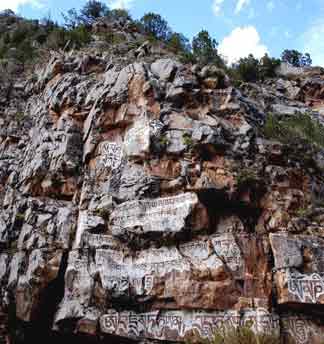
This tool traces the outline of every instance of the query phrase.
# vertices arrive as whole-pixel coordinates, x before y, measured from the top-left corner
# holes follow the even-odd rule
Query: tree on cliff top
[[[309,53],[302,54],[302,53],[296,50],[291,50],[285,49],[281,55],[281,60],[295,67],[300,67],[311,66],[312,62],[312,60]]]
[[[76,9],[73,8],[68,11],[67,14],[62,13],[65,22],[65,26],[69,28],[74,28],[80,25],[91,26],[95,20],[101,17],[107,16],[109,13],[109,8],[103,3],[99,1],[95,0],[88,0],[87,2],[80,11],[79,14]]]
[[[280,65],[280,59],[278,59],[270,57],[268,56],[270,55],[266,54],[260,59],[259,68],[259,76],[261,80],[263,80],[267,78],[274,78],[276,75],[276,70]]]
[[[171,33],[171,31],[166,20],[162,18],[159,14],[156,14],[151,12],[146,14],[142,17],[140,21],[142,25],[144,30],[147,34],[152,36],[157,39],[166,41],[169,37]]]
[[[212,38],[206,30],[201,30],[193,39],[192,45],[193,53],[194,57],[196,58],[198,62],[202,64],[215,63],[215,64],[223,67],[224,63],[221,58],[218,54],[217,48],[218,44],[215,39]]]

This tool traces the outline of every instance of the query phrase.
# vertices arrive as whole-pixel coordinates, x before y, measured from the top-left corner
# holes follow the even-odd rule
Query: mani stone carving
[[[95,276],[100,277],[102,288],[109,298],[127,297],[134,298],[143,296],[148,297],[158,297],[162,299],[179,298],[186,290],[184,281],[189,281],[195,271],[205,275],[220,268],[225,264],[230,268],[235,278],[240,279],[244,278],[244,260],[236,243],[231,234],[226,234],[182,244],[178,246],[154,248],[139,251],[134,257],[115,249],[97,249],[94,254],[89,256],[89,250],[85,249],[79,251],[75,250],[70,253],[66,276],[66,293],[71,301],[74,297],[69,291],[76,290],[83,294],[82,290],[93,287],[87,287],[88,284],[93,285]],[[196,304],[203,304],[205,308],[212,307],[211,302],[205,294],[198,295],[193,293],[195,299],[190,303],[186,303],[183,307],[192,308]],[[248,237],[241,237],[242,240],[248,240]],[[188,299],[188,294],[181,302]],[[209,283],[204,278],[203,283]]]
[[[278,303],[283,304],[283,303],[324,304],[324,240],[320,238],[311,236],[300,236],[296,237],[278,233],[270,235],[270,241],[274,255],[275,265],[276,271],[275,278],[278,294]]]
[[[301,315],[283,315],[281,318],[281,325],[284,341],[290,343],[291,339],[295,344],[324,343],[324,324],[323,320],[317,319]]]
[[[130,157],[145,157],[149,153],[150,149],[150,130],[151,132],[149,121],[144,118],[137,121],[133,126],[133,127],[126,132],[124,140],[124,147],[126,155]]]
[[[187,218],[191,214],[195,207],[199,203],[197,195],[193,193],[185,193],[175,196],[155,199],[153,200],[143,200],[126,202],[116,207],[116,209],[112,212],[110,222],[112,234],[115,236],[122,236],[126,233],[129,232],[137,234],[150,233],[176,233],[182,231],[185,227]]]
[[[155,311],[147,313],[138,314],[133,312],[125,312],[119,313],[114,310],[110,310],[107,314],[102,316],[100,320],[100,325],[101,329],[104,333],[117,335],[130,338],[145,338],[159,340],[179,341],[190,337],[196,333],[204,337],[211,337],[216,330],[222,328],[243,326],[249,324],[255,332],[268,333],[279,332],[279,319],[277,315],[270,313],[265,309],[261,308],[257,309],[248,309],[241,311],[231,310],[223,312],[187,311]]]
[[[123,147],[121,144],[114,142],[103,142],[100,147],[101,158],[104,166],[112,170],[115,170],[121,165],[123,157]]]
[[[314,236],[306,235],[290,236],[286,234],[277,233],[275,234],[270,234],[270,241],[274,256],[275,264],[275,269],[290,268],[296,268],[304,270],[306,272],[324,273],[324,239]]]
[[[289,303],[296,304],[294,303],[313,304],[324,304],[324,281],[323,274],[321,275],[316,273],[308,274],[303,274],[296,271],[290,272],[292,271],[288,270],[276,272],[275,277],[275,281],[277,286],[278,294],[278,303],[282,304],[285,303]]]

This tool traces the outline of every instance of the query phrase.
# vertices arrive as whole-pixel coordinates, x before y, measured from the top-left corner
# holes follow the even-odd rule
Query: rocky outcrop
[[[6,84],[1,85],[2,128],[0,135],[0,337],[17,336],[29,343],[37,335],[33,328],[43,328],[38,334],[44,338],[50,334],[85,335],[97,341],[100,335],[119,342],[147,340],[182,342],[198,334],[205,337],[222,327],[250,325],[255,332],[272,333],[299,343],[316,343],[323,340],[324,325],[321,319],[324,310],[323,219],[323,187],[320,166],[322,151],[301,145],[293,146],[264,137],[262,128],[270,111],[279,118],[293,117],[302,112],[320,121],[322,116],[306,98],[316,97],[316,107],[321,101],[321,94],[311,86],[322,82],[304,71],[295,78],[284,77],[261,84],[244,84],[239,90],[233,87],[225,73],[217,68],[184,65],[170,57],[154,58],[147,41],[129,64],[129,59],[112,61],[106,56],[77,54],[55,55],[33,80],[14,86],[14,92],[4,98]],[[98,23],[96,29],[99,33],[106,23]],[[17,118],[20,108],[24,109],[22,116]]]

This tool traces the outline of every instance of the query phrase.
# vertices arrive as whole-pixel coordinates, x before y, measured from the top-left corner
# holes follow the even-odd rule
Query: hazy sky
[[[102,0],[112,8],[121,7],[129,9],[131,14],[134,18],[139,18],[146,12],[151,11],[159,13],[167,20],[174,31],[183,32],[189,39],[202,29],[207,29],[214,38],[220,43],[219,50],[230,62],[238,58],[253,53],[258,58],[266,52],[273,56],[279,56],[283,49],[291,48],[310,53],[315,64],[324,66],[324,0]],[[87,0],[0,0],[0,10],[10,8],[26,17],[39,18],[49,15],[55,20],[61,20],[60,13],[73,7],[80,8]]]

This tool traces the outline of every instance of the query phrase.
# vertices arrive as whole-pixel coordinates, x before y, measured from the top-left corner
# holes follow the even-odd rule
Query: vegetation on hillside
[[[275,114],[270,113],[267,118],[264,128],[264,133],[267,138],[271,139],[275,139],[283,143],[290,144],[303,143],[315,146],[319,148],[324,149],[324,127],[320,123],[313,120],[309,114],[305,113],[301,113],[295,116],[287,117],[282,119],[278,118]]]
[[[229,71],[229,73],[234,79],[246,82],[250,82],[263,81],[268,78],[272,78],[276,75],[275,71],[281,62],[279,59],[272,58],[265,54],[260,60],[256,59],[252,54],[245,58],[241,58],[237,63],[233,64]]]
[[[173,31],[166,20],[156,13],[147,13],[139,20],[133,20],[126,10],[111,10],[102,2],[98,0],[90,0],[79,10],[72,8],[66,13],[62,13],[63,21],[62,26],[48,18],[40,20],[28,20],[20,17],[10,10],[0,12],[0,65],[9,60],[15,61],[23,66],[27,63],[35,62],[42,51],[65,49],[79,49],[89,44],[92,39],[92,26],[98,18],[104,17],[108,21],[129,21],[134,26],[134,30],[141,34],[148,39],[163,45],[167,49],[178,56],[183,63],[197,63],[201,65],[212,64],[224,69],[233,79],[239,82],[255,82],[275,77],[275,71],[281,61],[288,63],[294,66],[309,66],[312,62],[310,55],[301,53],[295,50],[285,50],[279,60],[266,55],[259,60],[252,55],[242,58],[231,66],[226,66],[224,59],[218,52],[218,43],[206,30],[202,30],[190,41],[183,34]],[[105,39],[107,43],[112,45],[122,43],[123,39],[112,32],[107,32]]]

